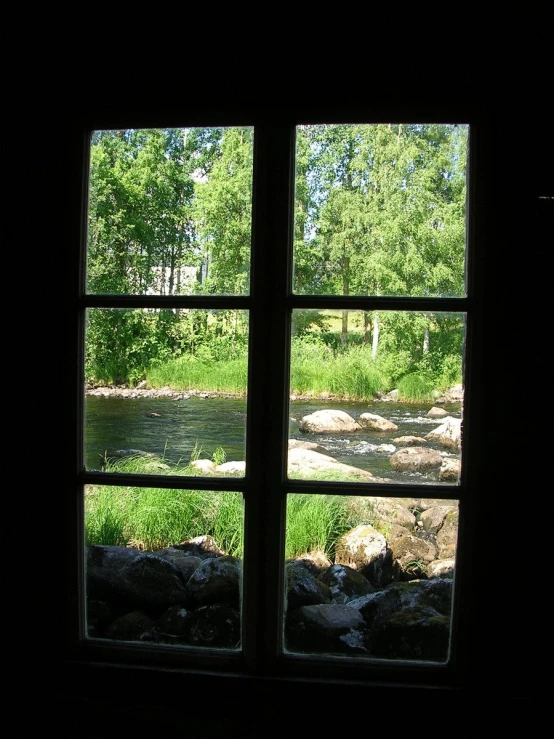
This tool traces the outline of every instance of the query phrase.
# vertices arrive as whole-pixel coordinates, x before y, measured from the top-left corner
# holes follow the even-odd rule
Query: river
[[[245,398],[210,397],[206,398],[193,396],[187,399],[151,398],[130,398],[87,396],[85,407],[85,463],[88,470],[100,470],[105,452],[134,449],[157,454],[169,464],[187,463],[196,450],[204,458],[210,458],[219,446],[225,451],[226,461],[242,461],[245,457],[246,402]],[[423,436],[441,424],[441,420],[427,418],[430,405],[383,402],[346,402],[311,400],[291,400],[289,408],[289,438],[313,441],[321,445],[337,460],[398,482],[416,482],[406,478],[406,474],[391,471],[389,458],[396,449],[394,439],[401,436]],[[322,408],[331,408],[344,411],[356,419],[363,413],[368,412],[382,416],[398,425],[398,431],[387,433],[363,430],[350,434],[331,435],[327,434],[307,435],[299,432],[299,422],[302,417]],[[461,418],[460,403],[445,407],[450,416]]]

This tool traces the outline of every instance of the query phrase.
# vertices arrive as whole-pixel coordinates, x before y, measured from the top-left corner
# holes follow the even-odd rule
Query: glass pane
[[[294,310],[292,318],[289,420],[288,472],[290,478],[458,485],[462,453],[461,429],[463,404],[463,361],[465,334],[465,315],[461,313],[421,313],[397,311],[336,311]]]
[[[465,296],[466,232],[466,185],[469,127],[465,125],[405,124],[347,125],[299,125],[296,130],[296,175],[293,290],[298,294],[397,296]]]
[[[215,648],[238,649],[241,643],[241,602],[244,510],[241,493],[100,486],[93,485],[85,489],[86,579],[87,635],[92,638]]]
[[[248,324],[247,311],[88,309],[86,331],[85,468],[160,474],[225,475],[244,476],[245,456]]]
[[[89,183],[87,260],[87,291],[92,294],[173,295],[193,294],[234,295],[248,294],[249,289],[253,153],[253,128],[182,128],[172,129],[95,131],[91,140]]]
[[[444,662],[448,659],[458,524],[458,502],[449,500],[290,494],[287,498],[285,584],[284,649],[293,653],[311,653],[366,658]]]

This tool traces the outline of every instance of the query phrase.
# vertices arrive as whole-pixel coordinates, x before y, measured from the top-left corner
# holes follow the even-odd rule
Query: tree
[[[224,131],[221,143],[221,156],[214,160],[208,178],[196,184],[195,220],[198,225],[198,232],[202,247],[205,270],[201,292],[236,295],[248,293],[249,287],[252,203],[253,134],[251,128],[229,128]]]
[[[302,216],[301,227],[295,229],[295,265],[312,264],[311,284],[313,291],[334,294],[430,296],[462,295],[464,290],[465,230],[465,177],[467,134],[465,127],[441,125],[341,125],[302,128],[298,146],[300,165],[297,170],[309,186],[297,182],[297,215]],[[380,317],[373,315],[373,352],[377,351]],[[348,318],[343,314],[342,343],[347,342]],[[369,338],[371,317],[365,316],[366,342]],[[307,229],[305,213],[312,215]]]

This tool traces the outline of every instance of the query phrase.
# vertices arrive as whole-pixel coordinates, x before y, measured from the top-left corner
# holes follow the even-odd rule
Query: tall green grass
[[[185,356],[151,367],[146,374],[146,381],[152,387],[158,387],[169,386],[178,390],[194,390],[226,392],[237,394],[245,394],[247,386],[247,360],[246,355],[244,357],[230,360],[221,360],[199,359],[189,356]]]
[[[421,375],[414,373],[410,373],[401,378],[398,383],[398,396],[400,400],[411,402],[432,402],[434,398],[434,385],[429,379]]]
[[[337,496],[322,495],[291,494],[287,497],[285,557],[289,559],[314,551],[323,552],[331,561],[334,557],[336,542],[351,526],[347,505],[344,500]]]
[[[87,488],[85,496],[85,532],[87,545],[96,544],[127,546],[131,545],[144,550],[153,551],[204,535],[211,535],[223,552],[241,558],[243,550],[243,502],[241,493],[117,486],[94,486]]]
[[[343,350],[335,351],[322,341],[293,338],[291,349],[290,394],[317,396],[324,393],[330,393],[340,398],[352,400],[369,400],[398,386],[402,400],[406,402],[426,402],[432,400],[434,388],[444,389],[446,380],[451,380],[450,386],[462,380],[459,360],[449,362],[443,358],[442,374],[432,380],[429,371],[422,373],[410,371],[408,358],[399,352],[392,357],[388,355],[374,358],[366,345],[353,345]],[[146,381],[150,387],[171,387],[177,390],[199,390],[245,395],[247,391],[247,357],[245,352],[241,357],[227,360],[197,357],[187,355],[152,366],[146,373]]]
[[[87,486],[85,494],[85,532],[87,544],[131,546],[152,552],[199,536],[210,535],[226,554],[243,557],[244,509],[242,494],[231,492],[103,485]],[[315,551],[324,552],[329,559],[333,558],[337,539],[355,524],[347,498],[325,495],[290,494],[287,499],[285,551],[287,559]],[[136,472],[148,470],[151,459],[137,456],[107,463],[111,471]],[[164,471],[156,470],[160,474],[195,474],[194,468],[184,466]]]
[[[87,544],[119,545],[123,546],[132,545],[145,550],[157,550],[201,535],[211,535],[223,551],[233,556],[242,556],[243,542],[243,502],[241,493],[197,490],[120,486],[88,486],[85,493],[85,535]],[[152,471],[153,459],[136,455],[119,460],[106,461],[105,469],[112,472],[143,473]],[[156,467],[155,473],[193,476],[199,474],[193,467],[186,465],[177,465],[172,468],[167,465]]]
[[[372,357],[367,348],[356,346],[336,354],[322,342],[309,342],[293,339],[291,357],[291,393],[300,395],[304,394],[317,395],[326,392],[349,399],[371,399],[379,391],[390,390],[391,379]]]

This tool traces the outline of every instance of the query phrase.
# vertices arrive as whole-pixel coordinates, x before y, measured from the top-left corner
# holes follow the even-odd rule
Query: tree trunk
[[[370,313],[364,310],[363,317],[364,330],[363,343],[365,344],[369,344],[371,335],[370,320]]]
[[[345,347],[347,343],[348,325],[348,311],[343,309],[342,314],[341,346]],[[349,281],[347,276],[343,274],[343,295],[349,295]],[[347,261],[346,269],[348,270],[349,266]]]
[[[377,354],[378,347],[379,333],[379,329],[378,312],[375,310],[373,320],[373,330],[372,353],[372,357],[375,358]]]
[[[424,333],[423,350],[423,354],[427,354],[429,351],[429,345],[430,341],[429,330],[428,325],[425,329]]]

